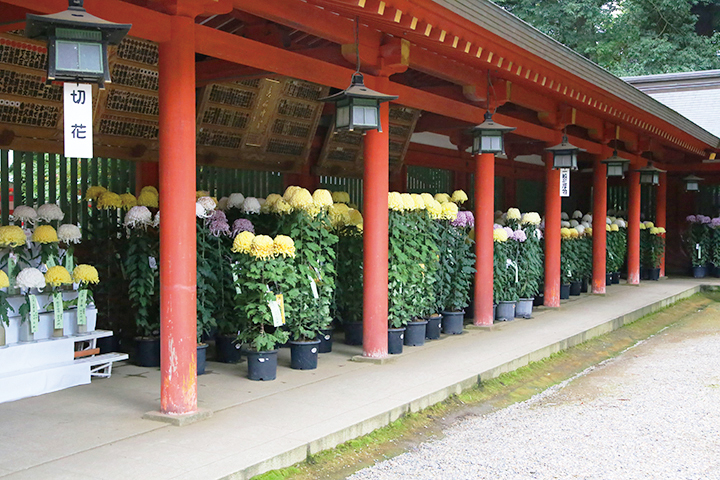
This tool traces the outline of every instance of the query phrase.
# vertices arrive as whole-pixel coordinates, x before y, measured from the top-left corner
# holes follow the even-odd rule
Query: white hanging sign
[[[92,87],[88,84],[78,84],[65,82],[64,87],[64,156],[70,158],[93,158],[93,131],[92,108]]]
[[[560,197],[570,197],[570,169],[566,168],[560,168]]]

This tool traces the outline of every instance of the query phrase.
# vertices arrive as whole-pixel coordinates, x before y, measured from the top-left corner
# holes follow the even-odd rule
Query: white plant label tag
[[[35,295],[28,295],[28,299],[30,307],[30,329],[31,333],[36,333],[38,329],[39,319],[39,306],[38,301]]]
[[[149,263],[149,267],[154,270],[157,269],[157,262],[155,258],[156,257],[149,257],[148,259]]]
[[[53,301],[54,323],[54,329],[63,329],[63,305],[62,294],[58,292],[52,294],[53,296]]]
[[[282,315],[280,309],[280,307],[277,300],[272,300],[268,303],[273,319],[273,324],[275,327],[279,327],[283,325]]]
[[[319,296],[316,282],[315,281],[309,274],[308,278],[310,282],[310,285],[314,298],[318,300]]]
[[[78,292],[77,315],[77,325],[86,325],[87,321],[86,309],[87,305],[88,289],[82,289]]]

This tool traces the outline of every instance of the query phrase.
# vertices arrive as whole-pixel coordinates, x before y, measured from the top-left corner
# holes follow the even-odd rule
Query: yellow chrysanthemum
[[[196,192],[196,200],[202,197],[209,197],[210,195],[211,194],[207,191],[203,190],[199,190],[197,191]]]
[[[90,265],[84,264],[80,264],[75,267],[73,271],[73,279],[75,283],[95,284],[99,283],[99,279],[98,272],[96,268]]]
[[[520,220],[521,218],[521,214],[519,209],[515,208],[509,208],[507,212],[506,217],[507,219],[512,220]]]
[[[350,202],[350,198],[349,193],[342,191],[338,191],[336,192],[332,192],[332,196],[333,202],[338,203],[348,203]]]
[[[432,219],[438,219],[442,217],[443,207],[441,203],[433,199],[432,198],[432,202],[427,205],[427,210],[429,214]]]
[[[149,190],[143,189],[140,194],[137,198],[137,205],[142,206],[154,208],[158,208],[159,203],[159,199],[158,195]]]
[[[619,231],[619,226],[616,224],[612,224],[611,226],[610,224],[611,231]]]
[[[250,254],[257,259],[266,259],[271,258],[275,255],[274,248],[274,243],[272,238],[266,235],[257,235],[253,240],[250,249]]]
[[[274,212],[280,214],[287,214],[293,211],[292,206],[288,203],[282,198],[279,198],[274,204],[270,210]]]
[[[608,224],[606,224],[606,231],[608,232],[612,231],[610,225]]]
[[[48,225],[40,225],[33,230],[32,241],[43,244],[55,243],[59,242],[56,230],[52,226]]]
[[[290,203],[290,199],[294,196],[296,192],[302,189],[301,187],[297,186],[288,186],[286,190],[283,195],[283,199],[287,202]]]
[[[412,211],[416,209],[416,205],[412,197],[409,193],[402,193],[401,196],[403,204],[403,207],[405,211]]]
[[[0,270],[0,288],[5,288],[9,287],[9,279],[7,275],[4,271]]]
[[[45,274],[45,280],[47,284],[53,287],[57,287],[61,285],[71,284],[73,281],[70,274],[67,269],[63,266],[54,266],[49,268]]]
[[[639,229],[641,230],[645,230],[646,228],[645,224],[641,222],[639,225]]]
[[[312,204],[305,208],[304,209],[304,210],[309,216],[314,217],[318,215],[323,209],[321,206],[313,202]]]
[[[345,225],[349,222],[349,212],[350,210],[348,206],[342,203],[335,203],[329,207],[328,214],[330,218],[331,225],[335,227]]]
[[[245,254],[250,253],[252,243],[256,235],[248,231],[244,231],[235,236],[233,243],[232,251],[236,253],[243,253]]]
[[[356,225],[355,226],[355,227],[358,231],[362,233],[364,228],[364,224],[360,223],[362,224]]]
[[[646,228],[654,228],[655,226],[653,222],[649,221],[645,221],[644,224]]]
[[[536,212],[530,212],[523,214],[521,220],[521,224],[525,224],[538,225],[541,223],[541,219],[539,214]]]
[[[560,229],[561,238],[566,239],[570,238],[570,230],[571,229],[564,227]]]
[[[158,189],[151,185],[146,185],[148,186],[144,186],[141,190],[141,194],[143,192],[149,192],[157,196],[159,195]]]
[[[135,206],[137,206],[137,199],[133,194],[129,193],[125,193],[120,195],[121,200],[122,204],[122,208],[125,210],[129,210],[131,208]]]
[[[295,248],[294,241],[290,237],[283,235],[277,235],[273,241],[274,255],[281,255],[284,257],[295,257]]]
[[[315,204],[322,208],[328,207],[333,204],[333,200],[332,195],[329,190],[323,189],[316,189],[313,193],[312,197]]]
[[[20,245],[24,245],[27,241],[25,233],[21,227],[13,225],[8,226],[4,226],[0,227],[0,247],[16,247]]]
[[[456,203],[457,204],[461,204],[467,201],[468,197],[466,193],[462,190],[455,190],[452,195],[451,198],[452,202]]]
[[[451,202],[447,202],[442,205],[442,219],[452,221],[456,220],[458,213],[458,207],[455,203]]]
[[[450,195],[446,193],[437,193],[434,197],[435,200],[441,203],[441,204],[446,203],[451,201]]]
[[[276,203],[276,202],[282,199],[282,198],[283,197],[278,194],[272,193],[274,194],[269,194],[266,198],[265,204],[262,206],[267,206],[270,210]]]
[[[307,189],[301,188],[295,192],[288,202],[294,209],[307,209],[313,205],[313,197]]]
[[[591,227],[589,227],[585,229],[585,235],[588,236],[592,236],[593,230]]]
[[[493,230],[493,240],[496,242],[503,242],[507,241],[508,237],[507,233],[504,229],[500,228]]]
[[[390,210],[399,211],[404,211],[404,203],[401,194],[398,192],[389,192],[388,197],[388,206]]]
[[[422,193],[420,195],[425,204],[426,208],[430,206],[434,201],[436,201],[432,195],[428,193]]]
[[[650,228],[649,228],[651,236],[652,235],[657,235],[661,232],[660,231],[657,227],[652,227]]]
[[[97,202],[97,208],[102,209],[116,209],[122,207],[122,201],[120,195],[113,192],[106,191],[99,196]]]
[[[100,186],[90,186],[86,191],[86,200],[94,200],[98,199],[101,194],[107,191],[108,190],[104,187]]]
[[[349,222],[348,223],[355,226],[363,224],[363,217],[361,213],[357,210],[355,209],[350,209],[348,214],[349,218]]]
[[[569,231],[570,238],[578,238],[579,236],[579,232],[574,228],[570,228]]]
[[[412,199],[415,203],[415,209],[418,210],[422,210],[426,209],[426,206],[424,201],[420,194],[411,194]]]
[[[660,234],[662,234],[666,233],[666,229],[663,227],[657,227],[659,231]]]

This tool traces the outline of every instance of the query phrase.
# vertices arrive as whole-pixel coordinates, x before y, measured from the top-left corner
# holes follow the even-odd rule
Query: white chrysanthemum
[[[15,280],[17,286],[26,289],[34,288],[41,289],[45,287],[46,283],[44,275],[37,268],[24,268],[17,276]]]
[[[124,220],[124,226],[134,228],[139,227],[145,227],[151,223],[152,215],[150,211],[147,207],[143,206],[135,206],[130,209],[126,214]]]
[[[160,221],[160,211],[158,210],[155,215],[153,221],[153,227],[159,227]]]
[[[266,198],[259,197],[261,198],[257,198],[258,201],[262,209],[266,202]]]
[[[582,217],[582,221],[585,222],[591,223],[592,221],[592,215],[588,214],[586,214]]]
[[[613,223],[616,221],[616,217],[615,216],[612,216],[608,217],[612,224]]]
[[[582,212],[578,210],[575,210],[572,215],[572,218],[575,219],[582,218],[583,216]]]
[[[228,209],[228,204],[229,198],[227,197],[222,197],[218,202],[218,209],[224,211]]]
[[[577,227],[580,223],[576,220],[574,219],[570,221],[570,225],[572,228]]]
[[[196,203],[200,203],[208,214],[210,214],[215,210],[216,206],[215,200],[208,196],[203,196],[198,199]]]
[[[569,217],[567,213],[566,212],[562,212],[561,215],[561,220],[569,220]]]
[[[614,224],[618,225],[618,227],[622,228],[626,228],[627,226],[625,220],[621,218],[617,218],[614,223]]]
[[[561,228],[570,228],[570,222],[566,220],[562,220],[561,223]]]
[[[58,238],[61,242],[68,243],[80,243],[81,239],[81,234],[80,230],[76,225],[72,224],[64,224],[59,227],[57,232]]]
[[[14,220],[33,223],[37,220],[38,216],[34,208],[27,206],[16,206],[12,216]]]
[[[239,193],[232,193],[229,197],[227,203],[227,209],[234,208],[241,208],[245,200],[244,194]]]
[[[53,203],[54,204],[45,204],[40,206],[37,210],[37,217],[41,220],[48,221],[59,221],[64,219],[64,214],[58,205]]]
[[[579,224],[585,228],[591,228],[591,223],[584,221]]]
[[[256,214],[260,213],[261,206],[257,198],[253,197],[247,197],[244,201],[242,205],[242,212],[250,214]]]
[[[528,212],[522,215],[521,224],[527,224],[536,225],[540,224],[541,220],[540,215],[536,212]]]
[[[612,221],[610,217],[606,217],[606,224],[612,224]]]
[[[200,202],[196,202],[196,217],[201,218],[206,218],[210,216],[211,215]]]
[[[577,225],[575,228],[579,235],[582,236],[585,230],[585,227],[581,225]]]

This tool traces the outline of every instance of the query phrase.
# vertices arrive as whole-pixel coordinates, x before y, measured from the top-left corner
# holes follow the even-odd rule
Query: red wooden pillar
[[[380,118],[383,132],[373,130],[367,132],[364,138],[364,180],[363,184],[364,202],[364,231],[363,235],[364,259],[363,340],[363,356],[373,358],[382,358],[388,355],[388,196],[389,188],[389,103],[381,103],[380,108]],[[387,79],[378,80],[376,88],[380,91],[386,90]]]
[[[667,208],[667,173],[659,173],[659,182],[656,199],[656,214],[655,223],[656,227],[660,227],[667,228],[666,216]],[[662,255],[660,266],[660,276],[665,276],[665,254]],[[665,239],[667,238],[667,234],[662,234]]]
[[[602,163],[600,157],[596,156],[594,161],[593,180],[593,218],[592,222],[593,236],[593,262],[592,293],[597,294],[606,294],[606,223],[607,201],[607,166]]]
[[[476,263],[474,307],[474,324],[480,326],[492,326],[494,321],[493,314],[493,269],[494,253],[493,234],[494,212],[494,182],[495,156],[491,153],[484,153],[476,156],[476,166],[474,178],[475,184],[474,192],[475,208],[475,245]]]
[[[161,413],[178,415],[197,412],[196,337],[196,234],[195,211],[196,143],[194,22],[192,18],[173,16],[169,18],[171,27],[171,40],[159,45],[159,196],[162,224],[160,231],[160,302],[161,328]]]
[[[136,165],[136,173],[135,177],[136,183],[136,195],[138,195],[144,186],[152,186],[158,188],[159,184],[159,164],[156,162],[139,161]]]
[[[560,233],[561,223],[560,174],[558,170],[553,169],[553,153],[545,153],[546,178],[545,205],[545,276],[544,305],[550,307],[560,307],[560,253],[561,237]]]
[[[631,170],[629,173],[628,214],[628,247],[627,264],[628,268],[627,277],[628,284],[639,285],[640,281],[640,231],[639,227],[640,221],[641,199],[641,192],[639,180],[640,175],[639,172]]]

